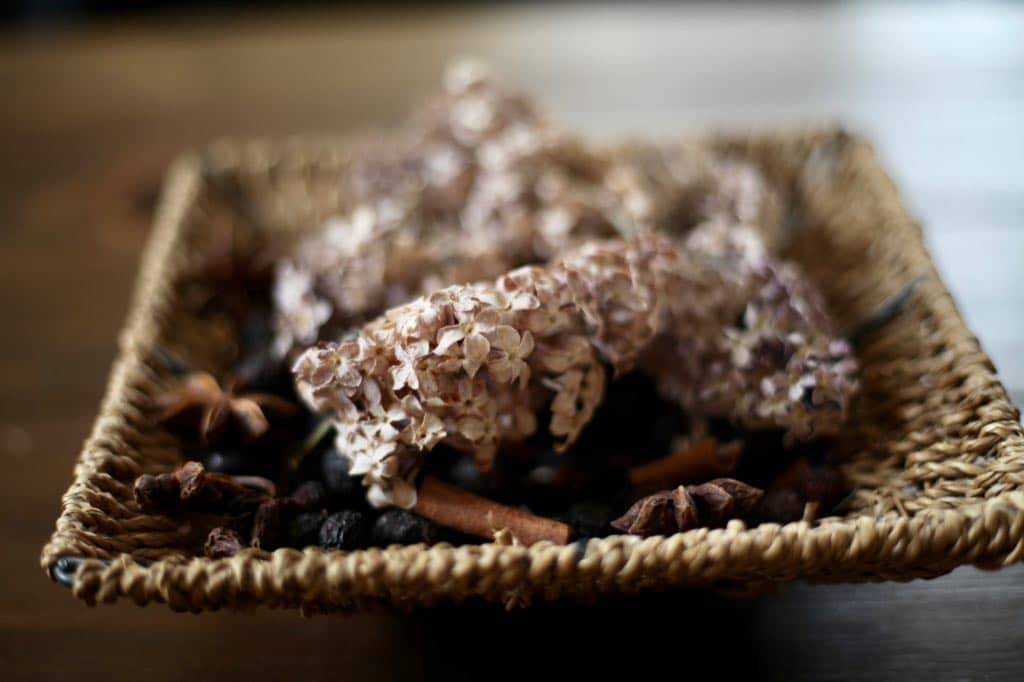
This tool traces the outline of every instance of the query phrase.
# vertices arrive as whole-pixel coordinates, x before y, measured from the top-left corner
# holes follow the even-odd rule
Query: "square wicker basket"
[[[218,369],[216,333],[180,305],[180,273],[203,247],[202,223],[195,215],[212,182],[231,181],[266,228],[291,232],[318,223],[343,205],[335,179],[359,145],[344,139],[296,139],[283,142],[222,143],[178,161],[170,171],[109,385],[93,430],[83,448],[52,539],[41,554],[43,568],[91,605],[127,597],[140,604],[156,601],[186,611],[253,606],[299,607],[308,612],[352,610],[383,603],[414,606],[476,598],[523,606],[536,599],[593,599],[605,594],[689,586],[750,587],[798,579],[816,582],[896,580],[938,576],[964,563],[999,568],[1024,556],[1024,443],[1019,418],[989,360],[963,322],[923,246],[920,229],[901,204],[898,194],[868,143],[835,130],[713,139],[714,146],[753,160],[783,192],[801,229],[789,253],[824,290],[836,319],[848,327],[915,278],[924,277],[904,311],[858,346],[864,386],[839,445],[845,474],[856,489],[840,516],[784,525],[766,524],[749,529],[737,520],[718,530],[701,529],[666,537],[615,536],[560,546],[542,542],[530,548],[495,544],[374,549],[352,552],[282,549],[271,553],[249,550],[226,560],[193,557],[194,530],[187,524],[141,513],[132,498],[132,482],[140,473],[170,470],[179,459],[174,442],[155,424],[149,398],[170,380],[154,349],[170,347],[198,366]]]

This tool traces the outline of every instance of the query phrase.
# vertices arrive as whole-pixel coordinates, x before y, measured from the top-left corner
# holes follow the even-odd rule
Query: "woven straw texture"
[[[530,548],[506,544],[417,546],[347,552],[319,550],[246,551],[229,559],[213,560],[193,556],[200,525],[142,514],[132,499],[132,482],[140,473],[169,471],[180,459],[174,441],[155,425],[151,398],[172,380],[154,354],[156,346],[172,350],[197,366],[218,370],[230,333],[189,316],[179,302],[178,276],[203,247],[201,209],[212,182],[230,181],[261,225],[285,235],[319,222],[345,205],[334,178],[356,152],[358,143],[336,139],[298,139],[281,142],[222,143],[178,161],[170,171],[109,385],[93,430],[83,448],[54,533],[40,560],[51,573],[60,557],[85,557],[74,576],[73,594],[92,605],[127,597],[137,603],[162,602],[177,610],[196,611],[264,605],[320,612],[362,609],[381,604],[416,606],[474,598],[521,606],[539,599],[594,599],[606,594],[690,586],[749,587],[800,579],[816,582],[898,580],[941,575],[964,563],[993,568],[1019,561],[1024,553],[1024,443],[1019,418],[989,360],[963,322],[923,246],[920,228],[909,216],[869,144],[839,131],[713,138],[712,144],[755,161],[788,197],[790,217],[800,226],[787,253],[821,286],[837,319],[849,328],[913,279],[925,276],[903,313],[860,344],[863,388],[839,445],[845,475],[856,489],[838,516],[783,525],[766,524],[750,528],[735,520],[725,528],[643,539],[619,536],[562,546],[542,542]]]

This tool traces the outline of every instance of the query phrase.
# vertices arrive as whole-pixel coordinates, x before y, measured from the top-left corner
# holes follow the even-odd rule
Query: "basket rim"
[[[78,457],[74,481],[66,493],[56,529],[40,556],[43,568],[52,578],[70,582],[75,595],[91,604],[106,603],[125,595],[140,603],[162,601],[177,610],[203,610],[257,604],[301,607],[309,612],[366,608],[378,603],[430,603],[472,596],[522,605],[538,597],[586,596],[611,591],[628,592],[654,586],[713,585],[731,581],[756,582],[804,579],[820,582],[934,577],[966,563],[987,567],[1005,566],[1024,558],[1024,489],[1010,489],[956,508],[924,508],[910,515],[887,514],[748,527],[736,520],[723,529],[699,529],[664,537],[615,536],[559,546],[543,543],[528,547],[490,543],[458,547],[446,545],[397,547],[351,551],[281,549],[271,553],[248,549],[230,559],[163,559],[146,566],[89,530],[95,512],[84,496],[91,483],[123,464],[109,461],[117,446],[118,411],[131,391],[130,378],[142,371],[142,353],[158,341],[155,320],[164,314],[174,270],[172,255],[181,244],[188,211],[209,174],[257,169],[266,163],[331,165],[366,135],[306,135],[280,139],[220,140],[181,155],[170,167],[137,279],[126,324],[119,338],[119,349],[94,426]],[[875,176],[878,200],[892,202],[909,230],[907,245],[930,263],[918,225],[908,216],[895,188],[868,142],[837,127],[753,134],[754,145],[790,142],[841,143],[843,156],[856,152],[864,171]],[[1024,437],[1018,427],[996,434],[1004,451],[1024,460]],[[740,136],[717,133],[702,137],[716,145],[743,144]],[[952,297],[932,266],[930,286],[934,296]],[[995,399],[1015,410],[992,370]],[[954,306],[950,323],[968,335],[966,324]]]

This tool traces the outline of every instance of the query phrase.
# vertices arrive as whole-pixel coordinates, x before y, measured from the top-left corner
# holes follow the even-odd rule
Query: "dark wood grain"
[[[483,670],[524,678],[548,666],[576,675],[604,672],[610,660],[627,661],[639,680],[648,669],[783,679],[1022,679],[1024,670],[1024,569],[987,573],[967,568],[931,582],[852,586],[791,586],[755,600],[733,600],[705,593],[659,595],[588,606],[556,605],[514,614],[481,607],[305,620],[292,613],[177,615],[159,607],[87,609],[42,575],[35,557],[51,530],[78,446],[87,433],[104,385],[163,170],[177,153],[221,135],[253,136],[391,125],[432,89],[448,57],[469,51],[490,58],[514,81],[533,90],[562,120],[591,132],[631,130],[666,133],[705,127],[767,126],[841,118],[874,137],[923,222],[938,263],[1012,390],[1023,390],[1024,194],[1024,10],[1011,6],[726,6],[634,8],[586,7],[349,14],[189,17],[148,24],[119,24],[0,36],[0,150],[0,312],[0,453],[6,490],[0,501],[5,573],[0,585],[0,666],[14,679],[168,679],[224,677],[287,679],[479,679]]]

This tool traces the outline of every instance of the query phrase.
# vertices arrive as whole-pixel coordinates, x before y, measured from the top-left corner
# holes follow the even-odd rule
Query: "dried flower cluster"
[[[329,320],[339,330],[366,321],[386,309],[451,284],[491,279],[518,266],[543,261],[588,239],[631,236],[654,228],[680,234],[709,217],[754,224],[765,234],[777,235],[782,223],[779,200],[750,164],[721,158],[693,144],[635,145],[626,150],[606,150],[586,145],[550,123],[527,99],[504,90],[483,66],[473,61],[455,64],[445,78],[445,93],[423,110],[404,139],[356,161],[341,180],[344,195],[351,197],[350,210],[327,221],[323,228],[299,245],[292,259],[280,262],[274,289],[278,354],[314,343]]]
[[[728,418],[749,429],[780,428],[787,430],[790,437],[803,440],[834,433],[842,424],[856,387],[857,364],[849,344],[836,336],[820,293],[792,266],[769,256],[760,236],[752,229],[714,221],[696,228],[685,241],[687,262],[679,279],[665,289],[674,318],[674,330],[660,339],[640,364],[658,383],[660,392],[695,414]]]
[[[300,395],[315,409],[332,413],[337,421],[338,448],[353,460],[352,473],[363,473],[372,504],[411,507],[416,501],[411,479],[419,467],[419,454],[442,442],[472,452],[479,466],[488,467],[500,442],[525,438],[537,429],[537,413],[546,407],[551,410],[550,430],[563,446],[572,443],[603,397],[606,362],[621,372],[638,365],[655,376],[664,392],[698,412],[787,428],[798,438],[829,430],[844,412],[855,384],[849,348],[831,338],[821,303],[795,273],[769,259],[753,230],[710,223],[697,229],[682,247],[665,235],[645,232],[632,239],[588,242],[546,267],[528,266],[512,271],[491,284],[455,285],[391,310],[342,343],[321,345],[305,352],[294,365]]]

